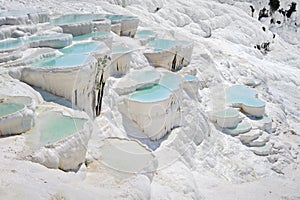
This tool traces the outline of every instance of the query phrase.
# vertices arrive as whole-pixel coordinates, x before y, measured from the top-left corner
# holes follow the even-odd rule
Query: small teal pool
[[[22,110],[25,106],[23,104],[13,103],[0,103],[0,117],[2,117],[16,112]]]
[[[60,52],[64,53],[65,54],[83,54],[90,53],[101,50],[102,49],[106,48],[106,45],[104,43],[95,41],[89,41],[91,42],[86,42],[78,43],[60,50]]]
[[[74,67],[83,65],[87,63],[91,58],[89,55],[82,55],[70,54],[66,54],[64,55],[52,58],[50,58],[37,62],[32,65],[34,67],[62,67],[60,68],[67,67]]]
[[[257,97],[256,99],[257,92],[253,89],[247,87],[243,85],[236,85],[226,89],[226,100],[228,103],[235,104],[243,104],[247,106],[257,107],[261,107],[265,106],[265,103],[260,100]]]
[[[117,23],[122,20],[135,19],[136,19],[138,18],[134,16],[120,15],[106,15],[105,18],[111,20],[112,23]]]
[[[133,93],[134,94],[129,95],[129,100],[137,101],[141,102],[145,102],[149,103],[150,102],[154,102],[163,100],[168,99],[171,93],[170,90],[169,90],[163,86],[162,86],[158,84],[152,87],[148,88],[140,89]]]
[[[57,112],[55,112],[49,111],[51,112],[44,113],[39,116],[38,117],[36,121],[36,125],[29,134],[27,138],[31,143],[33,145],[42,146],[48,144],[53,143],[62,139],[79,131],[83,129],[84,125],[87,121],[87,119],[70,117]]]
[[[174,73],[168,72],[166,73],[164,73],[160,80],[159,84],[163,86],[169,90],[172,91],[174,91],[180,88],[180,84],[182,83],[182,77],[179,75]]]
[[[90,21],[103,21],[104,19],[103,15],[97,14],[67,14],[51,20],[51,23],[55,25],[65,25],[74,23],[78,23]]]
[[[228,108],[222,111],[217,112],[215,115],[218,117],[235,117],[239,115],[239,113],[236,109],[230,108]]]
[[[149,30],[140,30],[142,31],[137,31],[136,36],[136,37],[141,38],[153,37],[157,34],[153,31]]]
[[[159,51],[172,48],[172,47],[176,46],[176,42],[171,40],[161,39],[156,39],[151,41],[150,41],[148,45],[153,48],[154,48],[155,51]]]
[[[20,48],[24,45],[24,41],[19,39],[8,39],[6,40],[0,41],[0,52],[3,52],[12,50]]]
[[[41,134],[40,139],[40,143],[45,144],[52,143],[64,138],[77,132],[82,129],[84,125],[87,121],[86,119],[76,118],[74,118],[62,115],[58,113],[53,112],[44,116],[39,120],[40,122],[39,130]]]
[[[252,127],[250,123],[246,122],[242,122],[240,123],[235,127],[229,128],[227,129],[232,130],[240,132],[243,132],[251,129]]]
[[[107,32],[94,32],[87,34],[73,37],[74,42],[75,41],[78,41],[87,40],[92,38],[104,36],[107,36],[111,33]]]
[[[197,81],[198,79],[198,78],[192,75],[184,75],[184,80],[187,81]]]

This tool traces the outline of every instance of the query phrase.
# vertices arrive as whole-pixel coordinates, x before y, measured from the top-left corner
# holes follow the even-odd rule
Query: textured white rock
[[[249,142],[250,143],[247,143],[248,146],[255,147],[261,147],[265,145],[269,140],[269,138],[270,138],[268,133],[264,132],[263,132],[261,136],[258,138]]]
[[[130,69],[131,54],[131,50],[125,47],[119,46],[117,46],[112,48],[111,64],[108,72],[110,76],[114,76],[118,77],[122,75],[124,75],[128,73]],[[116,50],[113,49],[116,48]]]
[[[252,131],[242,134],[241,134],[238,136],[237,136],[241,141],[243,143],[248,144],[253,141],[260,137],[263,133],[261,130],[252,130]]]
[[[37,39],[31,41],[29,37],[29,46],[32,48],[43,47],[47,47],[59,49],[70,45],[72,42],[72,38],[73,38],[71,34],[53,34],[49,35],[42,35],[32,36]]]
[[[251,151],[252,151],[256,154],[262,156],[266,156],[270,154],[272,150],[272,146],[274,146],[270,143],[266,143],[264,146],[260,147],[251,147]]]
[[[225,128],[229,128],[236,127],[241,120],[242,120],[241,116],[240,116],[238,111],[232,108],[228,108],[224,110],[223,110],[213,113],[212,113],[210,117],[212,121],[217,123],[220,127]]]
[[[49,20],[49,13],[46,11],[41,10],[25,9],[26,10],[23,9],[19,10],[12,10],[4,11],[2,14],[2,20],[0,20],[0,25],[15,25],[26,24],[35,23],[33,24],[48,22]]]
[[[99,169],[104,167],[106,171],[111,172],[116,178],[121,179],[131,177],[137,174],[143,174],[147,176],[151,180],[153,175],[156,171],[157,165],[157,161],[152,151],[137,141],[124,138],[110,138],[110,137],[102,140],[97,143],[98,148],[98,152],[91,152],[92,159],[96,166]]]
[[[161,67],[165,68],[169,70],[175,71],[179,69],[184,66],[187,66],[190,62],[193,49],[193,42],[181,41],[164,40],[165,42],[169,43],[173,43],[175,44],[170,47],[166,48],[165,47],[156,49],[157,48],[150,45],[150,47],[144,53],[145,56],[152,65],[156,67]],[[151,42],[160,43],[160,41],[158,40],[154,40]],[[163,40],[162,43],[164,43]]]
[[[132,101],[125,98],[125,103],[129,117],[135,122],[137,123],[141,130],[145,133],[147,137],[153,140],[157,140],[164,136],[164,135],[174,127],[178,126],[178,115],[177,111],[178,107],[178,103],[172,103],[178,101],[175,95],[171,94],[167,99],[161,101],[155,102],[144,102]]]
[[[120,34],[121,36],[125,36],[134,37],[136,33],[139,22],[139,19],[137,18],[134,18],[130,19],[123,19],[121,22],[121,29]]]

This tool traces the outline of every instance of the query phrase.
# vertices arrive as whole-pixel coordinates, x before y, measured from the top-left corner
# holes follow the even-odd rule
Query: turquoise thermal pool
[[[198,79],[198,78],[192,75],[184,75],[184,80],[187,81],[197,81]]]
[[[41,114],[37,119],[35,128],[30,133],[27,138],[36,142],[40,145],[44,145],[56,142],[83,129],[84,125],[87,121],[87,119],[77,118],[66,116],[60,113],[56,112],[49,112],[45,114]]]
[[[10,39],[6,40],[0,41],[0,53],[3,52],[16,50],[20,48],[24,45],[24,42],[22,40],[18,39]]]
[[[164,50],[169,49],[176,46],[176,41],[169,40],[163,39],[156,39],[151,41],[150,41],[148,45],[153,48],[154,48],[155,51],[160,51]]]
[[[150,30],[140,30],[142,31],[137,31],[136,36],[139,37],[144,37],[155,36],[155,32]]]
[[[252,128],[250,123],[246,122],[243,122],[239,123],[237,126],[229,128],[227,129],[237,131],[239,132],[242,132],[250,130]]]
[[[106,45],[104,43],[95,41],[89,41],[91,42],[86,42],[78,43],[60,50],[60,52],[64,53],[65,54],[83,54],[90,53],[101,50],[101,49],[106,48]]]
[[[102,15],[98,14],[67,14],[69,15],[64,15],[62,16],[51,20],[51,23],[55,25],[63,25],[75,23],[79,23],[93,21],[100,21],[104,20],[104,17]]]
[[[260,100],[257,97],[256,99],[257,92],[253,89],[247,87],[243,85],[236,85],[226,89],[226,101],[231,104],[244,104],[245,106],[256,107],[264,107],[265,105],[265,103]]]
[[[129,95],[129,100],[143,102],[147,103],[160,101],[165,100],[169,98],[171,94],[170,90],[158,84],[148,88],[139,89],[135,92],[133,94]]]
[[[21,110],[25,107],[23,104],[13,103],[0,103],[0,117],[3,117]]]
[[[105,18],[111,20],[112,24],[117,23],[118,23],[123,20],[137,19],[136,18],[138,17],[123,15],[106,15]]]
[[[32,65],[34,67],[56,67],[60,68],[67,67],[74,67],[81,66],[87,63],[91,58],[89,55],[81,55],[79,56],[75,54],[65,54],[67,55],[57,56],[59,57],[50,58],[37,62]]]

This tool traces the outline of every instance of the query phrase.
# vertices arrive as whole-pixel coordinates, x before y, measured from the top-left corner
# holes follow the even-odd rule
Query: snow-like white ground
[[[38,8],[47,9],[54,15],[77,12],[90,13],[107,13],[137,15],[141,21],[139,27],[156,31],[160,38],[194,41],[194,48],[191,64],[183,70],[193,73],[207,86],[200,92],[201,102],[195,99],[187,99],[181,103],[185,113],[183,120],[186,125],[185,130],[186,136],[179,137],[181,130],[176,130],[170,134],[171,138],[161,143],[162,151],[157,153],[159,162],[158,170],[150,176],[140,174],[121,179],[115,176],[114,171],[107,170],[95,162],[87,170],[84,164],[77,173],[48,169],[38,164],[27,161],[24,154],[26,148],[24,135],[0,138],[0,199],[169,199],[300,199],[300,170],[299,166],[300,136],[300,37],[299,29],[300,21],[300,11],[293,15],[291,19],[276,27],[269,25],[270,19],[257,20],[258,10],[268,6],[268,0],[253,1],[249,0],[114,0],[103,1],[89,0],[84,1],[30,0],[0,0],[0,9]],[[208,119],[208,112],[221,110],[225,104],[225,88],[233,84],[246,84],[254,80],[259,80],[262,84],[257,87],[259,98],[266,102],[266,114],[272,119],[273,130],[270,134],[270,141],[274,144],[272,154],[268,156],[257,156],[238,139],[218,131]],[[118,95],[110,88],[118,80],[111,77],[106,85],[102,115],[95,120],[95,124],[99,126],[91,138],[88,149],[87,160],[93,159],[93,153],[99,150],[98,141],[106,137],[126,137],[130,131],[136,131],[136,127],[120,113]],[[27,86],[4,76],[5,70],[0,69],[0,94],[27,94],[41,104],[41,97]],[[133,54],[131,66],[138,69],[149,65],[142,53],[137,49]],[[139,43],[130,38],[115,37],[116,41],[125,43],[132,48],[140,49]],[[266,55],[253,47],[266,41],[270,42],[270,51]],[[196,145],[198,139],[194,134],[205,137],[201,144]],[[256,9],[253,19],[249,5],[253,5]],[[281,4],[286,8],[291,1],[282,0]],[[300,10],[300,0],[294,0]],[[266,31],[261,30],[263,26],[268,27]],[[151,143],[150,147],[157,146]],[[42,106],[48,106],[47,102]]]

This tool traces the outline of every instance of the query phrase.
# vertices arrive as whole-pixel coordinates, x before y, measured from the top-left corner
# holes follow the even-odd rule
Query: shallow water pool
[[[50,58],[37,62],[32,65],[34,67],[57,67],[61,68],[68,67],[75,67],[83,65],[87,63],[91,58],[89,55],[79,55],[81,56],[74,54],[65,54],[67,55],[57,56],[59,57]]]
[[[0,117],[2,117],[16,112],[22,110],[25,106],[23,104],[13,103],[0,103]]]
[[[256,99],[257,92],[253,89],[247,87],[243,85],[235,85],[227,89],[226,90],[226,101],[229,103],[237,104],[241,103],[248,106],[258,107],[262,107],[265,106],[265,103],[260,100],[257,97]]]
[[[83,54],[90,53],[101,50],[101,49],[106,48],[106,45],[103,43],[102,42],[90,41],[91,42],[86,42],[78,43],[60,50],[60,52],[64,53],[65,54]]]
[[[129,95],[129,100],[137,101],[142,102],[152,102],[161,101],[169,98],[171,94],[170,90],[158,84],[152,87],[140,89],[133,93],[134,94]]]
[[[33,130],[29,133],[28,138],[30,141],[34,141],[35,145],[42,146],[48,144],[53,143],[62,139],[79,131],[83,129],[84,125],[87,121],[87,119],[77,118],[66,116],[61,113],[57,112],[49,112],[42,114],[38,117],[36,121],[36,125]]]
[[[10,39],[6,40],[0,41],[0,52],[4,52],[17,49],[22,47],[24,45],[24,41],[19,39]]]
[[[98,21],[104,20],[104,17],[102,15],[98,14],[68,14],[51,20],[51,23],[55,25],[63,25],[75,23],[78,23],[90,21]]]

